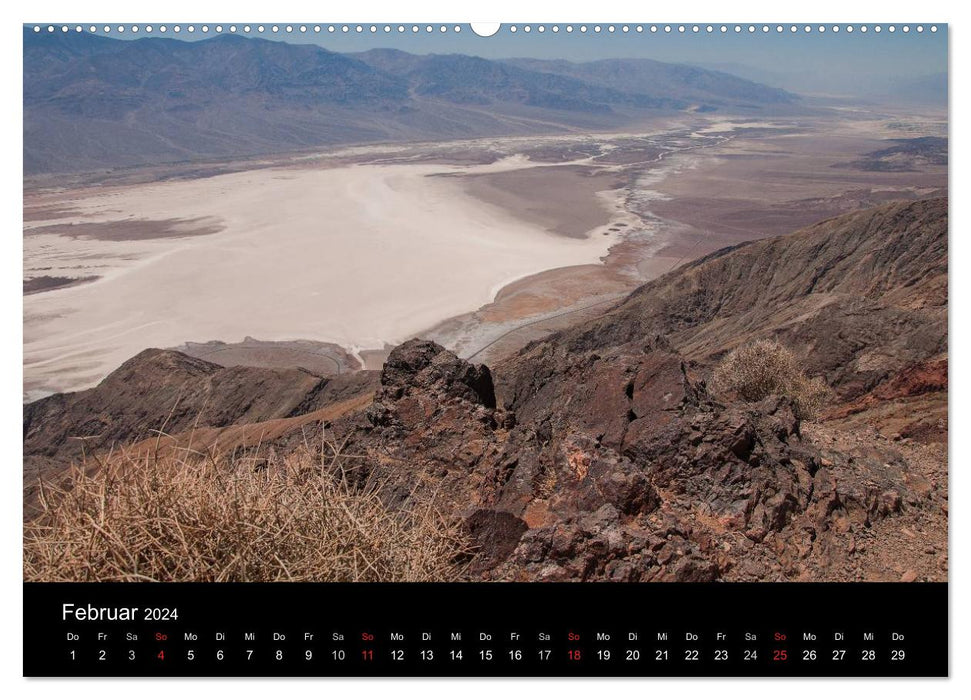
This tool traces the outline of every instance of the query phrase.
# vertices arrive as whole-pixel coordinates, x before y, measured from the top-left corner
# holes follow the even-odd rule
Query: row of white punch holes
[[[878,25],[834,25],[830,26],[794,25],[626,25],[522,25],[509,25],[504,28],[509,32],[540,33],[550,32],[583,33],[642,33],[646,31],[652,33],[739,33],[800,32],[809,33],[842,32],[881,33],[885,30],[890,33],[915,31],[921,33],[925,31],[924,25],[889,25],[885,27]],[[197,28],[203,33],[308,33],[365,33],[392,32],[403,33],[462,32],[461,25],[369,25],[243,25],[211,25],[203,24]],[[197,31],[196,25],[162,25],[103,26],[90,25],[87,29],[91,34],[100,31],[104,33],[172,32],[177,34],[185,31],[191,34]],[[34,25],[33,32],[39,33],[45,30],[49,33],[71,31],[72,27],[49,25],[45,27]],[[82,25],[76,25],[72,28],[78,33],[86,30]],[[937,33],[938,27],[931,24],[928,31]]]

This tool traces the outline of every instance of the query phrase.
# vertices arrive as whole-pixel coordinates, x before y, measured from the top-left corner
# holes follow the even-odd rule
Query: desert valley
[[[947,580],[947,104],[812,100],[739,78],[648,61],[617,66],[408,54],[391,51],[346,55],[232,37],[155,45],[69,37],[55,51],[29,36],[24,59],[34,57],[38,79],[25,89],[24,259],[24,379],[25,577],[132,579],[131,556],[158,580],[296,578],[331,579],[349,574],[302,563],[273,571],[212,562],[191,570],[147,550],[120,555],[109,541],[94,554],[55,494],[96,492],[98,473],[138,483],[130,469],[169,463],[188,509],[204,468],[250,483],[254,500],[274,478],[290,485],[312,464],[393,522],[432,539],[435,564],[411,569],[395,559],[413,551],[354,553],[377,562],[363,578],[494,580]],[[218,68],[222,55],[265,72],[185,78],[191,50]],[[737,378],[761,362],[779,374],[757,397]],[[408,519],[421,506],[442,517],[427,533]],[[48,543],[77,536],[72,555],[56,560]],[[227,92],[224,100],[203,97],[209,83]],[[81,137],[73,144],[62,133],[71,120]],[[133,523],[120,541],[144,541]],[[310,61],[326,78],[293,68]],[[58,148],[78,167],[57,167]],[[57,485],[47,496],[37,477]]]
[[[379,368],[387,349],[415,335],[432,338],[464,356],[495,357],[543,331],[595,310],[677,265],[735,243],[784,232],[868,204],[945,194],[946,166],[927,164],[916,178],[913,170],[884,172],[854,163],[887,143],[946,133],[942,121],[866,117],[837,126],[820,119],[767,122],[703,120],[679,128],[670,122],[654,133],[494,139],[392,147],[373,146],[253,162],[219,164],[226,172],[200,178],[177,170],[152,183],[113,183],[28,192],[25,201],[25,399],[89,387],[143,348],[190,345],[203,353],[212,341],[236,345],[248,337],[281,343],[286,363],[293,362],[292,340],[316,341],[310,352],[334,357],[330,368]],[[272,363],[270,348],[259,346],[260,361]]]

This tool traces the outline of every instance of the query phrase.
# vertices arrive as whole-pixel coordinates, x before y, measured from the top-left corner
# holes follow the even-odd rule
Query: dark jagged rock
[[[438,344],[430,341],[413,339],[395,348],[388,357],[381,374],[381,389],[375,400],[389,397],[395,401],[407,394],[424,391],[434,393],[444,398],[456,398],[478,403],[488,408],[495,408],[496,402],[491,372],[485,365],[474,365],[461,360]]]
[[[472,538],[475,548],[475,556],[472,567],[473,571],[485,571],[503,562],[518,546],[522,536],[529,528],[525,522],[509,513],[501,511],[481,509],[471,514],[465,521],[465,526]]]
[[[603,353],[542,354],[555,365],[523,376],[529,380],[509,407],[491,410],[469,386],[470,365],[431,343],[410,341],[393,352],[375,403],[367,411],[365,421],[350,429],[352,446],[369,454],[370,477],[396,485],[385,492],[389,502],[400,503],[417,489],[433,494],[464,518],[481,550],[470,571],[482,578],[545,580],[713,580],[729,572],[736,562],[713,544],[716,532],[735,532],[763,549],[778,546],[772,535],[820,526],[818,512],[827,511],[823,526],[838,508],[862,509],[866,514],[891,512],[897,501],[885,495],[895,482],[891,473],[869,486],[852,479],[819,489],[821,455],[802,439],[790,400],[774,396],[757,405],[722,405],[710,400],[702,384],[663,340],[628,345]],[[516,426],[508,431],[496,416],[516,409]]]

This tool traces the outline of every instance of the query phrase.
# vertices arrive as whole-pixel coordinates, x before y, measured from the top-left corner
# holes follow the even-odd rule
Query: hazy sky
[[[930,23],[918,34],[913,23],[905,34],[897,24],[894,34],[886,30],[861,32],[858,25],[848,34],[843,24],[835,34],[829,24],[825,33],[818,32],[818,24],[807,34],[802,24],[794,34],[787,28],[780,35],[772,24],[770,33],[763,33],[759,24],[755,33],[748,33],[748,24],[737,34],[732,24],[727,33],[721,33],[717,24],[713,33],[692,33],[690,24],[682,34],[673,25],[671,33],[665,33],[661,27],[653,34],[645,24],[643,33],[621,31],[618,24],[614,33],[608,33],[606,24],[598,35],[589,24],[586,33],[580,33],[578,24],[572,33],[551,30],[524,32],[521,24],[513,34],[506,24],[494,37],[478,37],[464,24],[460,33],[441,33],[437,24],[432,33],[411,31],[384,33],[382,24],[374,35],[366,25],[363,33],[351,31],[329,33],[325,24],[319,34],[313,32],[299,33],[299,25],[293,25],[293,33],[270,33],[271,22],[263,25],[266,30],[261,35],[255,30],[259,23],[250,23],[250,36],[299,43],[315,43],[333,51],[354,52],[383,46],[416,53],[461,53],[491,58],[521,57],[558,58],[580,61],[619,57],[637,57],[718,67],[754,79],[800,91],[841,94],[875,92],[896,81],[947,72],[947,26],[939,24],[936,32],[929,31]],[[172,34],[171,26],[165,36],[189,40],[213,37],[213,24],[205,35],[197,24],[195,33]],[[139,34],[110,32],[111,37],[130,39],[145,36],[144,28]],[[238,23],[240,31],[247,23]],[[225,33],[230,23],[222,25]]]

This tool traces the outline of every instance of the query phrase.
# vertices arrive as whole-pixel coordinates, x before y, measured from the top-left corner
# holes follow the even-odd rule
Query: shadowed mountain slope
[[[791,235],[765,239],[723,250],[688,264],[639,288],[618,306],[594,321],[563,331],[530,346],[496,370],[509,383],[510,372],[527,378],[533,371],[531,358],[597,351],[662,334],[685,358],[707,365],[735,347],[753,339],[774,336],[793,349],[810,374],[822,374],[844,399],[855,398],[903,367],[947,352],[947,199],[936,199],[905,203],[896,203],[827,220]],[[522,385],[509,387],[514,406],[521,402]]]
[[[582,63],[574,63],[566,60],[510,59],[504,63],[533,71],[568,77],[627,92],[648,95],[664,95],[684,103],[698,103],[721,106],[748,107],[791,104],[797,101],[796,95],[781,89],[770,87],[723,72],[685,65],[671,64],[645,59],[608,59]]]
[[[129,360],[105,378],[97,387],[79,392],[52,395],[24,406],[24,453],[27,458],[53,458],[61,462],[81,456],[83,442],[88,453],[158,436],[159,431],[174,435],[195,429],[254,423],[308,413],[329,404],[369,390],[374,386],[375,372],[361,372],[324,378],[301,369],[277,369],[239,366],[225,367],[170,350],[148,349]]]

